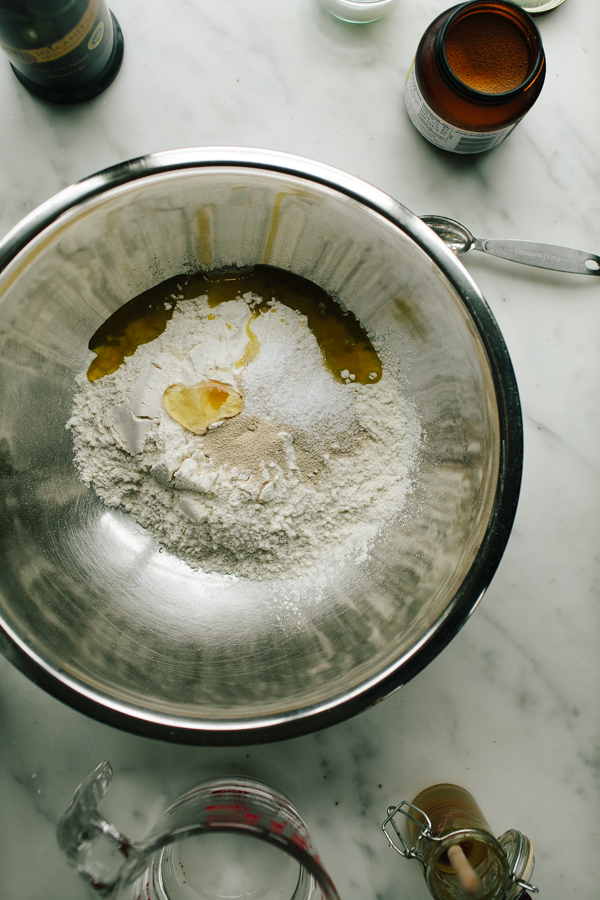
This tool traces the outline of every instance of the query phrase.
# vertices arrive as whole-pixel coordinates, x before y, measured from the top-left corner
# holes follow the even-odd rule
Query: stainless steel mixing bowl
[[[0,644],[5,655],[41,686],[83,712],[136,733],[191,743],[244,743],[288,737],[332,724],[370,705],[413,677],[452,639],[482,597],[505,548],[516,509],[522,465],[522,427],[517,388],[505,344],[480,291],[460,262],[418,218],[383,192],[334,168],[287,154],[254,149],[198,148],[156,154],[113,167],[66,189],[31,213],[0,243]],[[382,528],[370,555],[337,571],[319,571],[295,580],[256,582],[194,572],[166,551],[125,513],[106,508],[77,474],[67,422],[75,390],[75,377],[88,361],[87,341],[103,321],[124,302],[160,281],[181,272],[258,263],[282,267],[313,280],[355,312],[372,333],[383,335],[400,357],[405,391],[419,413],[422,435],[409,501],[390,526]]]

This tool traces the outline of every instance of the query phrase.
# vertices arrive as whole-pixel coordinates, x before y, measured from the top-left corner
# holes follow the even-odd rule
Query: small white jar
[[[324,7],[333,15],[340,20],[351,23],[367,23],[375,21],[381,18],[389,12],[396,4],[397,0],[321,0]]]

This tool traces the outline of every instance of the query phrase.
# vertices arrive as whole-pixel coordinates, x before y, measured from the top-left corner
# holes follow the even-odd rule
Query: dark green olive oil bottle
[[[0,45],[9,58],[11,66],[18,80],[32,93],[45,100],[58,103],[76,103],[90,99],[104,90],[113,80],[119,71],[123,56],[123,36],[118,22],[107,6],[105,0],[0,0]]]

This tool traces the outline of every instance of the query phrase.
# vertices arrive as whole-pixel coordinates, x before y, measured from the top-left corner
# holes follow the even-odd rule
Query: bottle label
[[[52,62],[68,54],[79,46],[90,32],[99,12],[101,0],[91,0],[78,23],[62,38],[51,45],[28,49],[20,49],[1,42],[4,51],[12,59],[22,65],[27,65]],[[101,41],[102,33],[99,38],[89,49],[94,49]]]
[[[505,128],[496,131],[474,132],[458,128],[448,123],[434,112],[425,101],[418,85],[413,61],[405,86],[405,101],[409,117],[420,134],[436,146],[449,151],[461,154],[468,154],[486,151],[497,145],[507,137],[516,126],[517,122]]]

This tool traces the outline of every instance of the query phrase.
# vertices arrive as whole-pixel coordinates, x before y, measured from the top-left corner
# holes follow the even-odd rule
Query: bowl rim
[[[447,606],[416,645],[384,669],[349,690],[309,707],[298,708],[259,719],[206,720],[159,713],[117,700],[84,684],[34,653],[0,616],[0,652],[34,683],[77,710],[104,723],[138,735],[193,745],[240,745],[287,739],[319,730],[342,721],[380,702],[423,670],[455,636],[479,604],[494,575],[506,547],[516,513],[523,469],[523,424],[517,384],[509,353],[498,325],[479,287],[460,261],[421,219],[386,193],[359,178],[327,164],[285,152],[250,147],[208,146],[161,151],[123,162],[92,175],[60,191],[29,213],[0,242],[0,273],[40,233],[74,207],[112,189],[143,178],[175,171],[207,167],[242,167],[272,171],[315,182],[342,193],[386,218],[412,239],[429,256],[454,287],[468,313],[486,353],[497,404],[500,445],[496,493],[484,536],[464,579]]]

